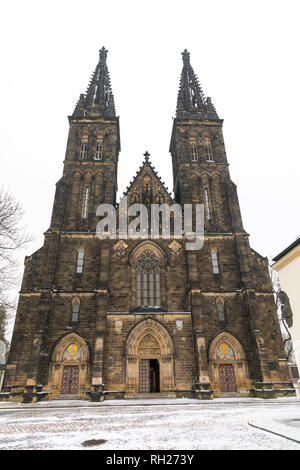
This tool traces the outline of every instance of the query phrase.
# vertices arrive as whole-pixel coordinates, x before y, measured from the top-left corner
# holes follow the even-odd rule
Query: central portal
[[[125,348],[126,364],[126,396],[131,397],[141,393],[157,393],[174,392],[174,352],[172,340],[168,332],[158,321],[148,318],[137,324],[131,331],[127,339]]]
[[[159,361],[156,359],[141,359],[139,366],[139,391],[142,393],[156,393],[160,392],[159,368]]]

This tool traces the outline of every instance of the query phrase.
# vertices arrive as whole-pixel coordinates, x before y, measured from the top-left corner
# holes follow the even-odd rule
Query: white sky
[[[300,234],[299,221],[299,133],[300,75],[299,71],[300,19],[300,0],[184,0],[158,0],[61,1],[11,0],[0,4],[1,77],[1,185],[9,189],[21,203],[25,211],[25,222],[35,239],[22,255],[30,254],[43,245],[43,232],[49,227],[56,182],[61,178],[68,132],[67,116],[72,113],[79,94],[85,92],[91,75],[98,61],[98,50],[104,45],[109,51],[107,59],[117,112],[120,117],[121,149],[119,164],[119,198],[139,168],[146,150],[150,152],[153,164],[168,187],[172,190],[172,172],[169,145],[182,65],[181,52],[186,48],[190,51],[192,65],[206,96],[211,96],[220,117],[224,119],[224,135],[232,180],[237,184],[244,226],[249,233],[252,247],[264,256],[274,257]]]

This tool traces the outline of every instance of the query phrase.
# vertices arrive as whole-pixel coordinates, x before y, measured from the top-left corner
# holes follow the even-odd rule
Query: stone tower
[[[120,150],[119,121],[116,116],[113,96],[106,62],[107,51],[102,47],[98,63],[86,93],[81,95],[73,113],[69,118],[70,126],[63,175],[57,185],[50,228],[46,231],[44,246],[25,260],[25,269],[2,396],[6,399],[32,401],[67,395],[98,401],[107,398],[137,397],[147,393],[157,393],[171,397],[189,396],[205,399],[224,394],[250,395],[267,397],[294,393],[288,371],[268,270],[268,261],[250,248],[247,232],[243,228],[236,187],[230,178],[222,130],[222,123],[210,98],[206,98],[190,63],[190,53],[185,50],[182,54],[183,64],[170,147],[173,168],[174,198],[168,191],[151,162],[148,153],[120,202],[116,204],[118,155]],[[204,246],[198,250],[188,250],[185,235],[173,232],[168,240],[163,234],[153,238],[150,229],[130,238],[117,226],[114,238],[99,239],[96,232],[98,220],[97,206],[110,203],[119,216],[125,200],[126,209],[142,203],[149,220],[152,204],[183,207],[187,204],[201,204],[204,208]],[[133,220],[131,212],[125,214],[128,223]]]

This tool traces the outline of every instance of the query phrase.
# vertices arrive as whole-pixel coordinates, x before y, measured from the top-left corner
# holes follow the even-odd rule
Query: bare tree
[[[16,253],[30,240],[29,236],[21,225],[23,215],[23,211],[20,205],[8,191],[1,189],[0,192],[0,314],[0,323],[2,319],[2,325],[0,325],[0,329],[5,327],[7,320],[7,314],[11,313],[15,306],[15,302],[10,293],[10,291],[16,287],[18,280],[18,263],[16,259]]]
[[[1,341],[5,340],[5,335],[7,323],[7,316],[6,311],[2,308],[0,308],[0,341],[3,340]]]

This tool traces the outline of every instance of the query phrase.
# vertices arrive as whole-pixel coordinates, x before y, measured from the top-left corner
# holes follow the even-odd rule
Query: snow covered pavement
[[[0,450],[68,450],[89,449],[118,450],[137,449],[162,450],[255,449],[300,450],[300,431],[300,400],[296,398],[274,400],[246,399],[218,399],[208,402],[189,399],[129,400],[99,403],[93,403],[86,401],[64,401],[56,400],[27,405],[8,402],[0,402]],[[83,446],[83,441],[100,440],[100,444],[90,447]]]

